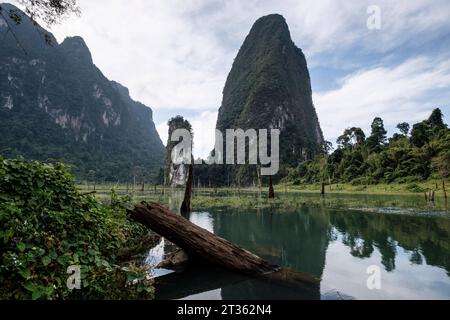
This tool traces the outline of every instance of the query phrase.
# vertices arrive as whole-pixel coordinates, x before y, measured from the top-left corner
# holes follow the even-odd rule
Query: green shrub
[[[34,162],[28,162],[22,159],[8,160],[0,158],[0,299],[93,299],[152,298],[153,291],[145,269],[137,267],[133,264],[118,264],[117,251],[126,244],[128,237],[138,235],[144,231],[136,224],[127,221],[123,205],[116,196],[112,205],[99,204],[93,196],[81,195],[75,188],[72,176],[63,164],[50,165]],[[68,266],[78,265],[81,269],[82,289],[72,291],[67,288],[66,282],[69,276],[67,272]]]
[[[416,183],[413,183],[409,184],[406,188],[408,191],[413,192],[425,192],[426,190],[421,187],[417,184]]]
[[[424,181],[423,180],[423,178],[419,176],[407,176],[403,177],[398,179],[397,178],[395,182],[401,184],[410,184],[412,185],[418,182]]]
[[[351,181],[351,185],[354,186],[359,186],[364,185],[364,186],[368,184],[369,184],[369,179],[366,177],[358,177],[360,178],[356,178]]]

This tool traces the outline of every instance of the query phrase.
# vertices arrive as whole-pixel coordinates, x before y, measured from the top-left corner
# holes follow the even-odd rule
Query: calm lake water
[[[157,280],[157,299],[164,299],[376,299],[450,299],[450,215],[444,206],[431,207],[419,196],[341,196],[331,195],[317,202],[310,202],[312,195],[291,194],[284,196],[287,204],[281,208],[273,208],[245,210],[205,208],[189,215],[190,221],[283,267],[310,274],[320,279],[320,285],[310,288],[289,285],[248,278],[204,265],[193,265],[180,273],[168,270],[153,270]],[[164,239],[160,245],[150,251],[147,262],[153,266],[171,248]],[[367,272],[371,266],[379,270],[381,289],[369,290],[366,282],[370,276]]]

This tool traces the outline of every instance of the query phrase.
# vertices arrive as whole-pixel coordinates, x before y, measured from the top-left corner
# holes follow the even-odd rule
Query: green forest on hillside
[[[367,137],[362,129],[355,127],[347,129],[337,140],[338,148],[330,153],[330,143],[325,143],[324,152],[313,160],[300,163],[296,168],[290,168],[286,180],[296,185],[316,183],[350,183],[356,185],[363,185],[383,183],[414,183],[433,179],[444,180],[450,176],[450,130],[444,122],[441,109],[435,109],[429,118],[410,127],[409,123],[400,123],[397,127],[400,133],[396,133],[389,140],[381,118],[373,119],[371,135]]]

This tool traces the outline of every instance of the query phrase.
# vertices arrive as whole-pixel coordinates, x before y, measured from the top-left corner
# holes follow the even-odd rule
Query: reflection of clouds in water
[[[200,227],[209,231],[213,233],[214,231],[214,220],[211,214],[207,212],[203,212],[201,213],[192,213],[190,217],[190,221]]]
[[[388,272],[382,267],[381,263],[382,257],[379,251],[376,249],[370,258],[360,259],[349,254],[349,247],[344,245],[341,241],[331,242],[327,251],[326,264],[321,283],[321,290],[323,294],[333,289],[338,289],[339,291],[359,299],[384,299],[388,300],[393,299],[441,299],[444,297],[450,297],[450,282],[444,270],[439,268],[427,265],[411,265],[410,258],[411,253],[397,247],[397,255],[395,261],[396,267],[393,272]],[[366,283],[369,276],[366,272],[369,265],[380,265],[382,271],[381,278],[381,290],[368,290]]]
[[[179,300],[222,300],[222,289],[216,289],[218,290],[214,290],[193,295],[192,295]]]
[[[156,246],[150,250],[145,260],[145,263],[150,266],[153,267],[157,266],[160,262],[161,263],[164,257],[165,252],[164,247],[165,249],[165,240],[166,239],[162,238],[160,243]]]
[[[164,269],[160,269],[154,268],[164,260],[166,253],[167,255],[166,248],[167,242],[163,237],[159,244],[150,250],[149,251],[147,256],[145,259],[145,264],[151,268],[151,272],[154,277],[162,276],[173,272],[172,270]],[[211,232],[213,232],[214,219],[212,217],[209,213],[192,213],[190,218],[191,222]]]
[[[380,299],[448,299],[450,295],[450,279],[441,265],[446,263],[445,257],[446,249],[439,244],[446,242],[446,220],[436,220],[403,214],[393,214],[397,210],[387,210],[376,214],[364,213],[360,211],[332,209],[332,214],[309,206],[307,210],[296,212],[278,210],[284,215],[275,215],[267,213],[246,215],[231,215],[221,214],[219,219],[216,213],[200,212],[190,214],[190,221],[200,227],[230,239],[262,256],[276,257],[276,261],[284,266],[290,266],[297,270],[322,275],[321,289],[322,299]],[[250,298],[256,293],[243,291],[240,285],[230,284],[222,289],[209,291],[190,296],[184,299],[195,300],[201,299],[212,300],[219,300],[233,293],[233,297]],[[367,268],[372,265],[379,266],[381,270],[381,290],[368,290],[367,285],[368,276]],[[402,230],[391,227],[410,224],[416,226],[418,235],[427,231],[427,238],[405,238]],[[151,251],[148,260],[152,255],[154,264],[164,253],[164,242]],[[431,240],[440,241],[429,244],[425,253],[421,248]],[[154,270],[158,272],[170,272],[167,270]],[[406,246],[414,251],[405,251]],[[442,224],[442,228],[432,229]],[[212,273],[211,280],[216,276]],[[272,291],[267,296],[273,296]],[[428,260],[434,258],[439,261]],[[399,243],[399,239],[405,240]],[[426,263],[440,266],[432,266]]]
[[[172,270],[164,269],[156,269],[155,267],[160,263],[163,261],[165,254],[165,248],[166,242],[164,238],[162,238],[160,243],[156,246],[150,250],[145,260],[145,264],[149,266],[151,270],[151,274],[153,277],[157,277],[165,275],[173,272]]]

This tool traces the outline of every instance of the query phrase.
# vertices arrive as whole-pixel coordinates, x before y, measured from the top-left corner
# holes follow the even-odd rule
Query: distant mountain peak
[[[248,38],[252,39],[255,38],[260,37],[261,40],[266,41],[277,39],[288,42],[292,41],[291,40],[290,30],[285,18],[279,14],[271,14],[266,16],[259,18],[254,24],[249,33]]]
[[[260,18],[254,23],[239,52],[234,62],[225,86],[217,124],[219,130],[242,128],[243,129],[281,129],[281,162],[294,164],[303,159],[311,159],[320,149],[323,139],[323,135],[313,103],[312,96],[311,82],[306,59],[301,49],[296,46],[292,40],[288,25],[284,17],[278,14],[272,14]]]
[[[92,55],[87,45],[82,37],[78,36],[68,37],[61,43],[60,48],[66,52],[70,57],[78,62],[82,62],[83,61],[89,63],[93,63]]]
[[[277,25],[282,28],[289,29],[288,25],[285,18],[281,14],[273,13],[275,14],[271,14],[258,18],[255,22],[253,26],[255,28],[259,27],[261,25],[266,25],[270,24],[273,26],[277,26]]]
[[[88,178],[90,172],[95,172],[97,180],[118,181],[130,181],[134,175],[157,171],[163,163],[164,148],[152,118],[152,109],[131,99],[127,88],[106,78],[100,70],[93,64],[91,52],[83,39],[78,36],[66,38],[59,46],[55,40],[49,46],[41,35],[49,32],[43,29],[40,30],[25,16],[20,25],[12,25],[17,39],[12,36],[11,32],[3,34],[0,44],[0,149],[5,157],[13,157],[22,155],[27,158],[44,161],[51,159],[57,159],[71,164],[78,179]],[[16,10],[15,6],[2,6],[3,10]]]

